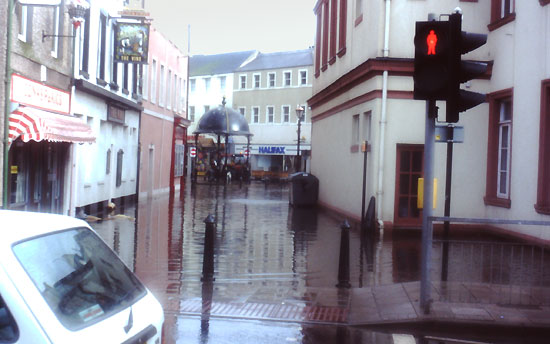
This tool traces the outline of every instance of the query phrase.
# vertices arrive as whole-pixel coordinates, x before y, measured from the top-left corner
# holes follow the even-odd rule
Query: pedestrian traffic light
[[[446,122],[451,123],[456,123],[459,119],[459,113],[465,111],[478,105],[485,101],[485,94],[477,93],[460,89],[460,84],[468,81],[485,73],[488,67],[487,63],[483,62],[463,61],[460,56],[483,46],[487,40],[487,34],[480,34],[463,32],[461,28],[462,22],[462,15],[458,13],[450,14],[449,21],[449,62],[448,70],[450,71],[449,80],[449,84],[446,107]]]
[[[414,75],[413,73],[414,85],[414,99],[425,100],[444,100],[448,97],[449,72],[449,23],[440,21],[426,21],[424,22],[416,22],[416,29],[414,42],[415,46]]]

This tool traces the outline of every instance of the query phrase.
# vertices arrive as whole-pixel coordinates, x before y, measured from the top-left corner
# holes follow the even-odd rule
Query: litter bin
[[[290,204],[295,207],[306,206],[312,206],[316,205],[318,198],[318,193],[319,183],[318,178],[311,174],[307,173],[300,172],[294,174],[290,176]]]

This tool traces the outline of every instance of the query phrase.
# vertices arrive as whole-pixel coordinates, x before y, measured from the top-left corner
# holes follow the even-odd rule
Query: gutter
[[[4,209],[8,209],[8,181],[9,173],[8,175],[9,161],[9,120],[10,116],[11,72],[11,50],[12,28],[12,15],[14,3],[14,0],[8,0],[7,21],[7,39],[5,75],[5,97],[4,110],[5,114],[4,119],[4,141],[3,170],[3,185],[2,189],[3,199],[2,203]]]
[[[382,103],[380,125],[379,145],[378,168],[377,208],[378,222],[380,230],[383,234],[384,226],[382,218],[383,209],[382,202],[383,198],[384,172],[385,139],[385,135],[387,119],[387,102],[388,80],[388,71],[386,68],[383,73]],[[386,58],[389,56],[389,44],[391,0],[385,0],[385,13],[384,36],[384,42],[383,57]]]

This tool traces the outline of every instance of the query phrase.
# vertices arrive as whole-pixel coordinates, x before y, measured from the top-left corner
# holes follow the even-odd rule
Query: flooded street
[[[346,315],[339,310],[347,308],[345,298],[333,297],[337,290],[342,219],[324,211],[308,208],[293,208],[289,206],[289,187],[285,184],[267,184],[254,182],[249,185],[236,183],[225,186],[207,185],[188,186],[174,201],[167,197],[141,202],[135,207],[117,210],[117,215],[103,221],[91,224],[162,303],[166,316],[164,329],[165,343],[395,343],[395,335],[339,326]],[[360,229],[352,226],[350,233],[350,250],[349,283],[355,288],[419,280],[420,264],[420,239],[418,234],[402,235],[387,233],[381,237],[361,240]],[[480,256],[493,256],[487,247],[480,254],[474,245],[450,247],[451,257],[448,279],[461,277],[485,280],[503,276],[503,270],[483,268],[486,264],[474,264]],[[525,265],[525,257],[532,257],[531,271],[537,270],[536,279],[522,270],[516,277],[537,284],[547,283],[548,270],[544,263],[547,258],[547,252],[532,250],[516,250],[510,261],[520,260]],[[204,261],[206,228],[205,219],[211,214],[216,219],[216,228],[213,232],[213,254]],[[441,262],[440,244],[434,243],[434,261]],[[431,271],[436,279],[441,273],[441,267],[437,266]],[[315,307],[324,298],[331,307]],[[515,275],[507,270],[504,278],[510,279]],[[208,275],[208,269],[213,262],[213,275]],[[304,322],[303,314],[315,323]],[[238,312],[235,305],[243,306]]]

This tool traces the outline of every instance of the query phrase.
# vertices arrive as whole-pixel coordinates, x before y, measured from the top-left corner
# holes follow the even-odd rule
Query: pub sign
[[[149,37],[149,24],[139,23],[127,23],[119,22],[116,27],[115,42],[115,54],[114,58],[115,62],[144,64],[147,64]]]

